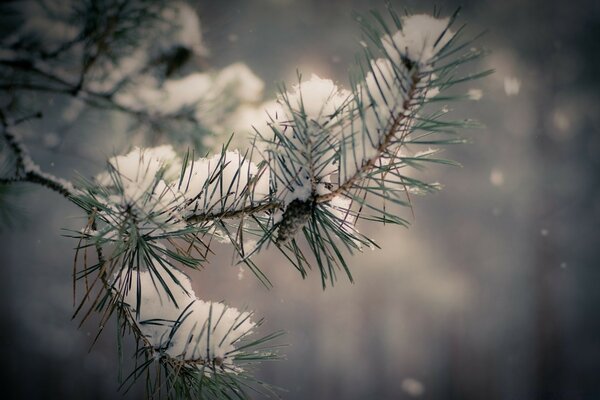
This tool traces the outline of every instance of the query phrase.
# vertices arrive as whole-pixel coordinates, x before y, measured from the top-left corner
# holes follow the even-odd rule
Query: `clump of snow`
[[[229,367],[225,370],[236,371],[232,358],[236,350],[236,345],[239,340],[252,332],[256,325],[250,318],[251,314],[220,303],[204,301],[197,299],[187,276],[175,268],[167,266],[160,266],[155,262],[155,268],[159,270],[164,280],[165,286],[160,283],[157,276],[146,269],[127,273],[126,269],[114,279],[113,287],[121,297],[123,302],[129,306],[140,330],[151,346],[172,357],[189,360],[209,362]]]
[[[195,117],[199,120],[216,129],[217,133],[223,133],[223,127],[219,126],[223,121],[221,109],[231,105],[235,109],[241,104],[256,102],[261,98],[264,87],[264,83],[243,63],[235,63],[215,73],[211,72],[201,72],[192,73],[184,77],[168,79],[163,82],[157,80],[149,79],[125,92],[120,92],[117,98],[120,103],[136,110],[142,110],[160,114],[173,114],[186,109],[192,109]]]
[[[129,235],[130,225],[134,220],[138,230],[151,231],[157,229],[162,232],[175,232],[185,227],[179,215],[179,210],[182,200],[181,196],[173,187],[172,183],[178,179],[181,168],[181,161],[171,146],[166,145],[157,147],[144,149],[136,147],[126,155],[121,155],[110,158],[108,162],[112,171],[103,172],[96,176],[96,182],[105,188],[97,194],[103,198],[99,201],[106,203],[106,209],[101,211],[99,215],[109,224],[100,230],[102,238],[113,238],[116,231],[121,235]]]
[[[436,18],[430,15],[422,14],[403,17],[401,23],[403,28],[391,36],[385,35],[382,39],[382,43],[387,53],[395,64],[401,64],[401,58],[405,57],[416,63],[425,64],[431,61],[444,47],[452,37],[453,33],[448,29],[449,18]]]
[[[215,80],[212,96],[216,97],[222,92],[230,88],[228,95],[233,97],[242,102],[252,103],[260,100],[265,86],[263,81],[255,74],[250,69],[246,64],[238,62],[230,65],[220,70]]]
[[[124,197],[133,201],[141,197],[155,184],[158,176],[159,180],[168,182],[174,180],[178,177],[181,167],[180,161],[173,148],[169,145],[149,148],[142,148],[136,147],[126,155],[120,155],[110,158],[108,162],[120,176]],[[112,175],[108,172],[104,172],[95,177],[98,183],[105,186],[110,186],[114,184]]]
[[[174,323],[179,317],[183,311],[194,299],[194,293],[189,278],[177,269],[170,267],[164,267],[157,262],[153,262],[154,266],[162,278],[167,290],[154,273],[150,273],[147,269],[130,271],[124,269],[117,277],[113,283],[113,287],[122,298],[123,302],[129,305],[136,317],[140,329],[146,338],[157,348],[163,347],[168,342],[169,334]],[[164,270],[168,268],[168,273]]]
[[[381,58],[376,60],[371,61],[371,71],[367,74],[365,82],[365,103],[368,104],[372,101],[378,108],[394,109],[403,101],[406,94],[403,90],[399,90],[399,86],[395,81],[397,80],[392,62],[388,59]]]
[[[312,121],[320,126],[330,123],[334,120],[336,111],[348,101],[351,94],[348,90],[338,87],[332,80],[319,78],[316,74],[312,74],[310,79],[293,86],[286,96],[290,106],[295,112],[304,112],[308,120]],[[291,118],[293,116],[287,115]]]
[[[166,350],[167,354],[189,360],[213,360],[218,359],[220,363],[231,365],[232,361],[230,356],[235,350],[235,343],[241,338],[251,334],[256,324],[250,318],[250,312],[240,312],[237,308],[227,307],[223,303],[209,302],[196,299],[187,310],[189,314],[185,316],[180,325],[176,327],[175,334],[171,340],[170,346]]]
[[[113,237],[109,230],[118,227],[123,223],[130,224],[133,216],[138,229],[149,230],[158,229],[162,232],[177,232],[185,227],[185,218],[194,215],[216,213],[226,211],[235,211],[247,205],[262,201],[270,194],[269,173],[264,170],[259,170],[258,166],[236,151],[229,151],[209,157],[196,160],[183,167],[182,162],[171,146],[166,145],[152,148],[135,148],[127,154],[113,157],[108,161],[112,170],[96,175],[96,182],[106,189],[100,193],[107,208],[101,214],[110,226],[100,230],[103,238]],[[129,234],[126,230],[119,229],[119,234]],[[213,232],[217,237],[221,237],[219,232]]]
[[[224,122],[217,131],[220,135],[221,140],[215,141],[213,136],[213,141],[209,147],[213,147],[217,144],[222,143],[230,138],[225,134],[235,132],[230,144],[230,148],[237,149],[247,149],[249,145],[256,136],[256,132],[268,135],[272,132],[269,126],[272,120],[277,121],[284,115],[282,105],[275,100],[269,100],[257,105],[253,104],[242,104],[235,110],[227,116]],[[262,152],[264,152],[264,143],[258,140],[255,144],[259,151],[254,152],[253,156],[259,159]]]
[[[176,79],[169,79],[162,84],[158,81],[137,87],[129,91],[122,93],[117,97],[120,103],[138,110],[148,110],[154,112],[165,114],[170,114],[179,111],[185,107],[195,106],[206,95],[212,84],[212,80],[209,74],[203,73],[192,73],[182,78]]]
[[[286,166],[274,165],[274,174],[289,175],[287,184],[279,188],[278,193],[285,205],[289,204],[295,200],[305,201],[313,194],[315,183],[337,171],[337,166],[332,161],[334,155],[338,148],[337,144],[341,138],[342,127],[339,123],[343,118],[344,109],[349,103],[351,96],[349,91],[339,87],[330,80],[321,78],[313,74],[309,80],[295,85],[279,99],[280,104],[284,106],[279,120],[273,122],[282,133],[287,136],[290,144],[288,146],[293,148],[294,156],[289,156],[285,151],[274,149],[284,161]],[[318,151],[311,149],[315,142],[320,142],[320,147]],[[324,134],[328,135],[328,141],[323,143],[322,138]],[[302,119],[301,126],[294,124],[298,119]],[[289,171],[291,165],[296,165],[297,170]],[[311,169],[311,165],[322,165],[318,168]],[[318,160],[330,160],[325,163]]]
[[[269,193],[269,173],[260,171],[256,165],[237,151],[226,151],[221,154],[217,154],[209,158],[201,158],[188,165],[183,172],[181,185],[177,184],[177,189],[182,195],[185,200],[185,211],[190,215],[202,213],[215,213],[231,209],[245,201],[256,202],[263,200]]]
[[[349,143],[344,162],[340,171],[343,181],[354,175],[363,164],[378,155],[378,149],[388,132],[393,121],[408,112],[407,107],[412,104],[411,97],[430,98],[439,95],[439,88],[431,83],[437,76],[433,73],[428,74],[425,78],[421,77],[419,82],[413,81],[414,67],[421,73],[430,71],[438,54],[454,35],[448,28],[450,20],[446,18],[441,19],[422,14],[403,17],[401,23],[402,29],[393,34],[382,36],[381,41],[387,57],[370,61],[370,67],[366,75],[364,84],[358,87],[357,101],[366,108],[361,116],[363,128]],[[412,123],[410,119],[403,121],[403,126]]]

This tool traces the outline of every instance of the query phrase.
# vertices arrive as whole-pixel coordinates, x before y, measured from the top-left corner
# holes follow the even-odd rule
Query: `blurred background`
[[[260,378],[284,389],[284,399],[575,399],[600,399],[600,117],[598,109],[600,98],[600,1],[529,0],[479,1],[467,0],[438,3],[444,16],[463,6],[459,22],[466,22],[471,34],[490,31],[477,43],[492,51],[478,66],[497,70],[490,78],[465,84],[464,90],[481,89],[481,100],[452,104],[453,115],[478,119],[485,127],[463,132],[472,143],[445,149],[444,157],[459,161],[463,168],[431,167],[426,177],[444,184],[442,192],[415,200],[413,213],[402,211],[413,222],[410,230],[364,224],[359,227],[383,247],[349,259],[356,283],[343,279],[323,292],[317,270],[304,280],[274,251],[257,257],[275,286],[267,291],[249,272],[231,263],[231,251],[224,244],[204,271],[191,274],[197,296],[255,310],[267,319],[263,331],[286,329],[285,360],[262,365],[255,370]],[[60,236],[63,228],[79,229],[84,222],[80,212],[57,195],[39,187],[23,186],[18,205],[26,217],[0,233],[0,295],[3,397],[19,399],[111,399],[117,397],[117,355],[115,349],[115,327],[109,327],[90,352],[95,326],[72,320],[71,280],[74,240]],[[385,12],[384,1],[300,0],[191,1],[201,20],[202,42],[210,52],[203,55],[202,67],[219,69],[243,61],[264,84],[264,99],[274,98],[278,82],[294,83],[297,68],[308,77],[312,72],[347,86],[347,70],[359,48],[360,32],[350,13],[375,7]],[[105,158],[131,145],[127,123],[119,115],[93,112],[66,122],[60,98],[44,95],[51,111],[42,122],[30,123],[26,141],[42,166],[58,176],[92,175],[103,169]],[[392,4],[415,13],[433,11],[434,2],[409,0]],[[65,144],[56,147],[55,132],[69,131]],[[144,388],[135,386],[124,398],[141,398]]]

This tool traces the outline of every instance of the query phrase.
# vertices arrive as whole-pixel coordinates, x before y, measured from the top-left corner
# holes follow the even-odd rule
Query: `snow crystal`
[[[504,80],[504,90],[507,96],[511,96],[519,94],[521,83],[519,79],[514,77],[505,77]]]

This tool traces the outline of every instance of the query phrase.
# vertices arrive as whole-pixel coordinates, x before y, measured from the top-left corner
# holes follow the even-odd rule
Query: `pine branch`
[[[214,213],[204,213],[192,215],[186,218],[186,221],[191,224],[226,219],[237,219],[262,213],[262,212],[276,210],[281,208],[284,205],[280,202],[275,201],[257,205],[249,205],[239,209],[230,210]]]
[[[388,131],[384,134],[383,139],[377,147],[376,153],[370,158],[350,177],[332,191],[326,194],[316,196],[315,201],[318,203],[323,203],[331,201],[335,197],[348,193],[358,181],[375,168],[377,163],[388,150],[400,127],[409,117],[408,111],[405,111],[393,117],[393,121]],[[416,70],[412,76],[411,85],[408,91],[409,95],[404,101],[402,107],[405,110],[409,110],[411,103],[415,98],[416,89],[419,82],[418,73]]]
[[[54,191],[67,198],[71,198],[75,192],[75,189],[71,183],[41,170],[39,166],[32,159],[27,148],[18,136],[9,130],[9,124],[3,112],[0,109],[0,126],[2,130],[2,135],[12,151],[16,159],[16,165],[17,173],[15,177],[3,178],[3,183],[28,182],[41,185]]]
[[[108,159],[107,170],[91,180],[81,180],[76,190],[71,183],[41,171],[18,134],[10,129],[20,121],[9,122],[0,111],[2,135],[15,159],[15,175],[0,178],[0,184],[31,182],[58,192],[86,212],[89,221],[83,230],[70,234],[78,240],[73,275],[75,314],[84,323],[93,313],[100,316],[99,336],[108,320],[116,315],[121,336],[130,331],[138,344],[136,368],[121,382],[125,390],[144,375],[150,395],[173,397],[247,398],[252,378],[241,369],[244,364],[276,358],[271,348],[263,350],[278,333],[255,340],[246,338],[258,324],[251,320],[252,313],[197,299],[184,268],[198,269],[207,263],[214,240],[229,241],[237,255],[267,287],[270,280],[252,260],[252,256],[272,243],[303,276],[316,264],[324,287],[335,282],[340,271],[353,281],[346,255],[377,245],[355,228],[358,218],[407,226],[407,221],[388,210],[388,203],[412,207],[411,193],[432,191],[438,187],[407,175],[403,168],[420,168],[424,162],[453,164],[434,157],[436,150],[406,154],[408,144],[447,144],[456,140],[435,137],[466,125],[458,121],[443,121],[444,111],[426,112],[425,105],[453,97],[435,95],[459,83],[484,76],[487,72],[458,77],[457,68],[479,56],[480,52],[457,53],[465,47],[450,30],[456,15],[446,19],[418,16],[399,18],[390,8],[390,16],[395,26],[391,27],[374,11],[370,22],[361,17],[365,37],[373,42],[365,47],[358,78],[352,80],[351,91],[339,88],[331,81],[314,77],[287,90],[283,86],[278,99],[280,107],[270,121],[269,132],[258,132],[267,148],[259,165],[252,163],[252,152],[228,151],[229,141],[219,153],[196,159],[188,152],[182,160],[170,146],[139,149]],[[116,13],[107,12],[105,4],[91,3],[86,11],[92,12],[77,40],[84,44],[76,81],[64,76],[49,60],[38,60],[13,52],[3,53],[0,63],[22,80],[0,83],[0,90],[60,93],[81,100],[90,106],[123,112],[152,123],[167,119],[198,123],[187,103],[175,112],[162,112],[148,104],[129,103],[118,94],[132,77],[127,75],[106,91],[89,84],[95,67],[112,56],[112,46],[120,37],[117,23],[122,14],[135,22],[138,9],[127,10],[129,2],[118,0]],[[98,262],[88,263],[87,251],[94,249]],[[68,42],[54,50],[56,55],[74,46]],[[84,286],[82,297],[77,305],[77,287]],[[123,29],[130,33],[136,29],[135,23]],[[248,250],[248,237],[256,239]],[[137,67],[136,74],[148,72]],[[302,235],[307,246],[299,244]],[[170,65],[165,75],[173,73]]]
[[[85,79],[85,71],[81,76],[77,82],[70,82],[66,79],[52,72],[52,68],[44,65],[41,61],[24,58],[16,59],[0,59],[0,65],[2,65],[28,73],[33,73],[48,81],[50,84],[23,82],[13,82],[0,84],[0,90],[6,90],[8,91],[19,90],[54,93],[69,96],[78,99],[95,108],[101,109],[118,111],[134,117],[142,121],[163,121],[168,120],[189,122],[200,125],[200,121],[195,117],[184,112],[167,113],[165,114],[148,112],[142,109],[137,109],[121,103],[114,99],[116,91],[102,92],[97,91],[87,88],[83,83]]]

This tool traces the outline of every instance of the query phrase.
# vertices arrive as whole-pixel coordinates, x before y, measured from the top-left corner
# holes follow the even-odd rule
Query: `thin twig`
[[[9,123],[0,109],[0,126],[2,130],[2,135],[16,158],[16,164],[17,172],[16,176],[7,178],[2,178],[2,183],[28,182],[38,184],[46,187],[62,195],[67,198],[71,198],[76,190],[70,182],[48,173],[42,171],[38,165],[32,160],[28,150],[21,140],[15,134],[9,130]]]

